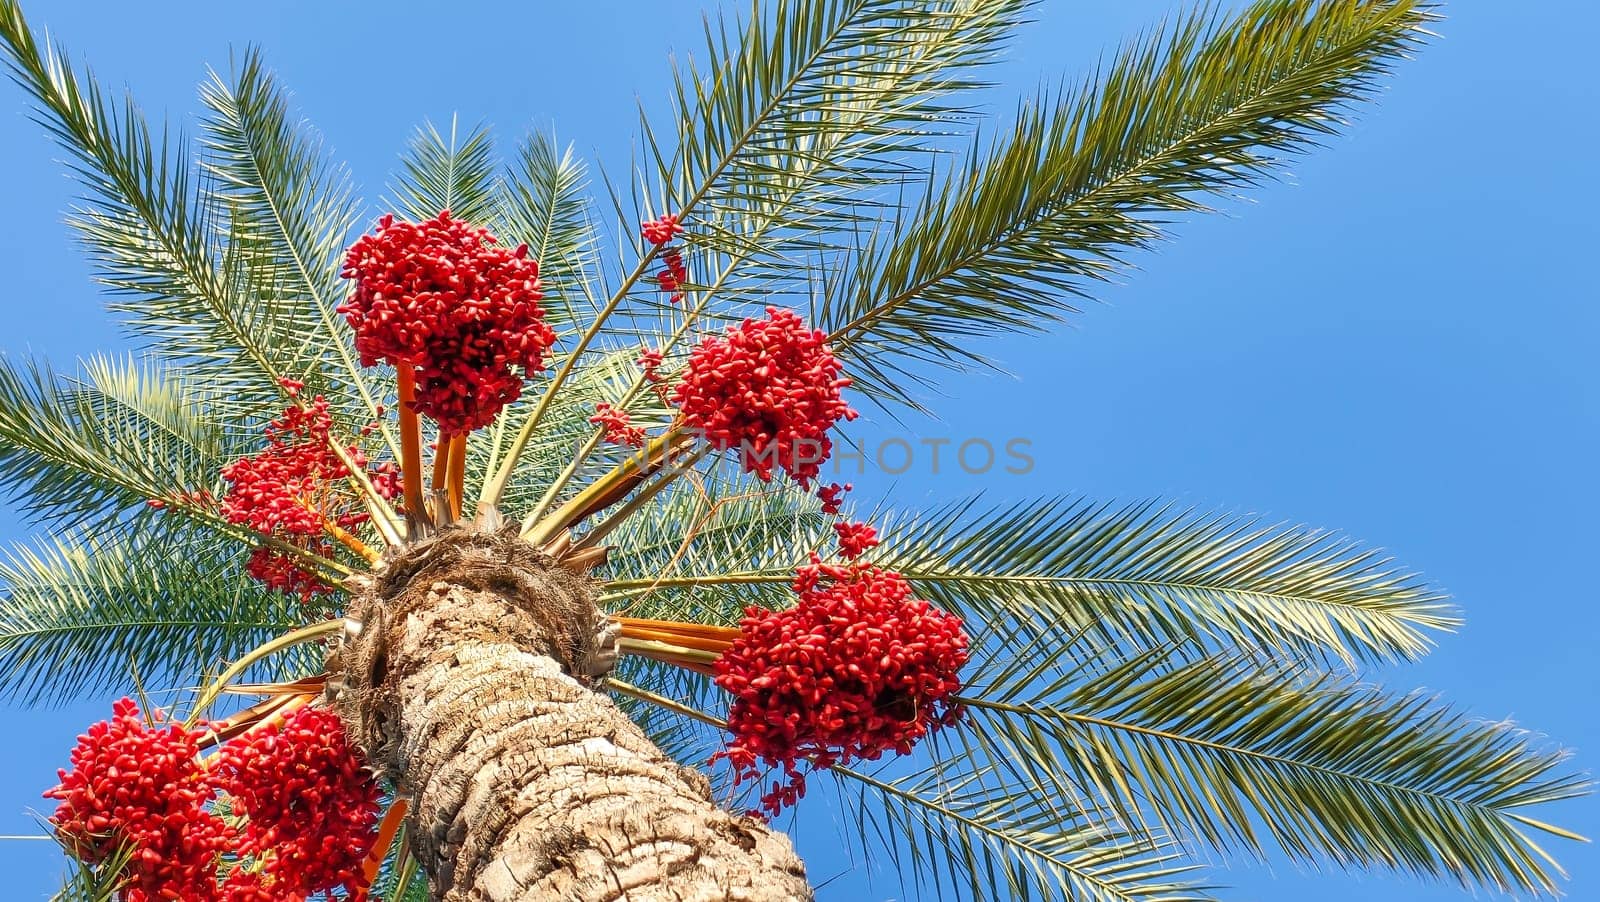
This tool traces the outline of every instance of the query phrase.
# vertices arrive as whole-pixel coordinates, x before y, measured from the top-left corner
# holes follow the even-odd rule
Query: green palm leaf
[[[94,867],[86,864],[70,856],[70,851],[63,845],[63,851],[69,863],[69,868],[63,880],[63,887],[52,896],[49,902],[115,902],[122,887],[127,881],[123,870],[131,853],[124,851],[113,854]]]
[[[519,147],[515,164],[502,180],[502,193],[497,215],[508,241],[527,243],[532,256],[539,261],[547,320],[557,327],[572,328],[597,310],[592,282],[599,274],[598,237],[592,220],[587,169],[569,148],[559,148],[553,136],[533,131]]]
[[[298,337],[296,357],[285,363],[286,371],[307,384],[307,392],[327,398],[342,427],[352,433],[363,424],[376,420],[393,457],[397,446],[388,422],[377,414],[387,395],[360,365],[349,332],[336,310],[348,290],[340,276],[345,248],[360,213],[347,172],[327,158],[318,135],[291,118],[287,95],[266,69],[259,52],[250,49],[227,80],[215,73],[200,94],[210,113],[204,124],[205,170],[212,180],[206,197],[233,228],[227,255],[242,273],[243,285],[281,311],[280,320],[286,323],[292,318]]]
[[[411,221],[425,221],[448,209],[455,218],[477,224],[491,223],[497,211],[498,167],[491,134],[486,126],[479,125],[460,137],[453,117],[448,137],[442,135],[432,123],[426,123],[417,129],[402,160],[402,172],[392,187],[393,200],[390,206]]]
[[[38,362],[19,367],[0,358],[0,485],[22,498],[27,511],[36,518],[96,530],[117,525],[126,530],[152,528],[163,514],[150,509],[146,502],[215,487],[220,469],[234,444],[220,425],[204,416],[213,393],[200,390],[163,369],[99,358],[86,365],[83,381],[69,382]],[[197,514],[181,504],[173,509]]]
[[[1044,617],[1142,650],[1195,640],[1214,648],[1239,647],[1292,659],[1384,662],[1421,657],[1432,645],[1425,631],[1451,628],[1459,623],[1442,595],[1430,589],[1418,575],[1336,533],[1302,526],[1264,523],[1254,518],[1184,510],[1149,502],[1118,507],[1079,499],[1054,499],[981,512],[968,502],[885,527],[892,540],[874,559],[909,576],[928,597],[990,623]]]
[[[1009,131],[990,148],[978,147],[928,190],[925,199],[895,226],[874,236],[844,273],[830,282],[818,319],[847,357],[858,388],[885,402],[915,403],[907,387],[920,377],[907,369],[910,359],[960,366],[983,360],[969,345],[971,337],[989,333],[1040,329],[1073,310],[1072,301],[1117,270],[1128,253],[1153,244],[1173,215],[1205,209],[1208,199],[1251,186],[1268,175],[1276,159],[1335,131],[1345,107],[1368,95],[1392,62],[1418,46],[1433,15],[1420,0],[1260,0],[1228,20],[1204,11],[1119,53],[1102,76],[1074,91],[1025,103]]]
[[[704,73],[688,66],[676,73],[678,140],[674,156],[653,155],[666,211],[692,210],[696,223],[689,240],[712,253],[705,283],[723,301],[763,303],[772,292],[805,292],[804,260],[823,250],[845,250],[883,202],[881,189],[898,184],[925,164],[926,156],[971,113],[955,95],[980,85],[975,72],[993,59],[1031,4],[1025,0],[794,0],[786,0],[752,16],[742,27],[725,19],[707,31],[708,65]],[[649,150],[657,150],[647,122],[643,127]]]
[[[245,547],[237,544],[199,541],[171,535],[130,541],[59,540],[36,548],[16,547],[0,563],[0,693],[33,704],[91,697],[110,691],[126,691],[130,671],[158,685],[175,685],[239,656],[305,619],[297,603],[266,589],[244,574]]]
[[[241,238],[237,225],[218,219],[219,205],[205,198],[190,169],[188,145],[181,139],[155,133],[133,104],[113,102],[90,74],[74,72],[61,54],[41,48],[14,2],[0,3],[0,49],[16,81],[34,96],[39,120],[72,156],[71,166],[86,190],[86,206],[72,220],[98,266],[100,281],[129,300],[112,302],[134,331],[168,359],[206,361],[209,382],[245,409],[261,410],[276,396],[278,379],[298,375],[293,367],[302,351],[301,329],[305,313],[300,305],[281,301],[255,281],[239,244],[222,245],[223,238]]]
[[[410,859],[413,866],[411,871],[402,877],[392,865],[396,856],[392,855],[372,889],[373,898],[385,900],[389,902],[429,902],[430,898],[426,876],[415,868],[415,859]],[[396,841],[397,848],[401,845],[402,835]],[[400,885],[404,878],[404,887]]]
[[[1047,785],[1050,780],[1096,796],[1136,824],[1148,818],[1216,848],[1237,847],[1259,855],[1272,845],[1296,860],[1352,866],[1383,866],[1511,891],[1554,892],[1560,870],[1526,833],[1529,828],[1571,838],[1571,834],[1529,818],[1519,810],[1583,794],[1587,780],[1559,772],[1567,754],[1542,749],[1531,736],[1509,725],[1477,722],[1420,695],[1396,697],[1339,675],[1299,675],[1237,658],[1177,659],[1156,653],[1090,667],[1049,667],[1024,654],[1002,651],[976,670],[967,730],[1002,738],[1006,744],[1029,750],[1028,769]]]
[[[854,834],[885,855],[909,889],[943,898],[1074,900],[1078,902],[1209,902],[1208,887],[1191,878],[1197,866],[1183,861],[1176,844],[1118,824],[1107,814],[1090,810],[1065,811],[1047,799],[1019,797],[1016,788],[998,769],[956,760],[939,763],[906,777],[886,779],[845,767],[832,770],[856,822]]]

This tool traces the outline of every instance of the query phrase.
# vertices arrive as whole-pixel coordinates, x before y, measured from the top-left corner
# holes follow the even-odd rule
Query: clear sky
[[[1597,762],[1596,563],[1600,435],[1600,309],[1593,279],[1597,92],[1591,46],[1600,15],[1587,0],[1455,0],[1434,44],[1400,70],[1378,103],[1362,109],[1356,126],[1226,215],[1191,221],[1074,323],[1046,337],[990,344],[1014,375],[946,383],[939,420],[906,424],[912,437],[1027,437],[1038,465],[1028,477],[914,469],[862,479],[865,503],[885,495],[902,508],[982,492],[997,501],[1066,491],[1122,501],[1154,496],[1337,528],[1384,548],[1454,593],[1468,624],[1421,664],[1381,675],[1394,688],[1429,687],[1489,720],[1509,717],[1577,748],[1583,768]],[[130,84],[149,112],[192,124],[205,64],[226,68],[230,49],[257,42],[375,202],[408,132],[425,118],[493,121],[508,144],[528,128],[554,126],[590,160],[625,167],[637,96],[654,105],[664,94],[666,53],[697,48],[698,3],[597,0],[573,4],[305,2],[227,4],[187,1],[156,4],[27,3],[27,10],[113,85]],[[0,85],[0,253],[9,277],[0,350],[45,356],[64,368],[79,354],[122,347],[61,217],[75,193],[54,148],[27,118],[20,90]],[[1046,0],[1000,69],[995,111],[1004,114],[1013,95],[1091,68],[1098,53],[1182,5],[1171,0]],[[79,728],[107,714],[110,698],[57,711],[4,710],[0,763],[0,834],[40,833],[31,818]],[[1283,865],[1219,870],[1237,900],[1424,902],[1468,898],[1455,889],[1382,876],[1311,875]],[[839,853],[834,812],[821,805],[800,815],[795,835],[826,900],[904,899],[892,874]],[[58,885],[59,859],[50,843],[0,840],[1,898],[42,899]],[[1600,898],[1600,853],[1561,842],[1573,899]],[[1600,835],[1600,802],[1577,800],[1549,818],[1591,836]],[[0,509],[0,540],[22,539],[26,528]]]

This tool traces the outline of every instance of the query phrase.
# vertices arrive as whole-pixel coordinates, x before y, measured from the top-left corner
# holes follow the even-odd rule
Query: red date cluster
[[[122,893],[128,902],[180,899],[210,899],[216,897],[216,865],[220,854],[231,845],[228,825],[205,806],[213,794],[199,756],[199,735],[173,723],[158,729],[146,724],[134,702],[125,698],[114,704],[112,719],[94,724],[71,752],[71,769],[59,771],[60,784],[43,795],[60,802],[50,821],[76,858],[96,865],[123,848],[130,850],[129,879]]]
[[[716,662],[716,683],[733,696],[727,724],[733,739],[713,759],[729,760],[737,783],[760,778],[760,765],[781,765],[785,774],[761,798],[761,813],[773,816],[805,794],[805,776],[799,765],[808,761],[814,770],[861,759],[877,760],[886,750],[904,754],[932,729],[955,722],[960,710],[946,700],[960,688],[959,670],[967,662],[967,639],[959,618],[912,597],[912,588],[899,574],[862,564],[824,564],[816,560],[796,572],[797,605],[782,612],[750,607],[740,625],[740,636]]]
[[[641,233],[645,240],[654,246],[660,246],[668,243],[675,237],[683,233],[684,229],[675,214],[664,214],[656,219],[641,223]]]
[[[189,730],[177,722],[158,728],[145,723],[134,701],[123,699],[114,704],[112,719],[94,724],[71,752],[71,769],[59,771],[60,784],[44,794],[60,803],[50,822],[75,856],[88,864],[99,864],[121,849],[129,852],[120,899],[130,902],[288,902],[343,886],[351,899],[365,898],[364,859],[373,844],[379,797],[375,782],[347,743],[337,716],[321,709],[300,709],[281,730],[267,729],[232,740],[209,766],[198,756],[204,729]],[[213,811],[218,792],[230,797],[232,814],[250,817],[238,828]],[[225,854],[240,862],[219,882]]]
[[[332,423],[327,401],[319,395],[308,406],[292,406],[265,427],[266,448],[222,467],[221,475],[230,488],[221,501],[221,514],[230,521],[329,558],[334,547],[323,535],[325,522],[349,531],[367,520],[367,514],[351,506],[352,497],[337,491],[338,483],[351,473],[329,442]],[[260,546],[251,555],[246,572],[270,588],[305,601],[330,591],[314,574],[304,569],[293,555],[271,546]],[[398,479],[392,464],[383,464],[372,473],[374,488],[391,499],[398,490]],[[368,459],[358,446],[345,448],[355,465],[366,468]]]
[[[682,411],[684,420],[718,450],[738,448],[744,469],[767,482],[775,467],[783,470],[803,486],[809,486],[833,448],[827,434],[837,421],[854,419],[857,415],[841,398],[841,390],[851,384],[819,330],[810,330],[796,313],[768,306],[766,319],[748,318],[722,336],[707,336],[691,353],[672,400]]]
[[[663,363],[663,354],[659,349],[642,348],[640,355],[636,361],[641,368],[645,379],[651,383],[660,383],[664,378],[659,371]]]
[[[591,423],[601,425],[604,429],[605,441],[618,445],[630,447],[640,447],[644,444],[645,436],[644,429],[631,425],[630,416],[625,410],[605,402],[601,402],[596,405],[596,413],[587,420]]]
[[[847,483],[832,483],[818,488],[816,494],[821,502],[821,510],[824,514],[836,515],[841,512],[844,495],[853,489],[853,484]]]
[[[838,521],[832,527],[837,535],[841,557],[848,559],[857,558],[881,542],[874,527],[867,523],[855,521]]]
[[[676,304],[682,301],[686,295],[683,288],[688,279],[688,273],[681,248],[673,246],[662,248],[660,255],[666,267],[657,272],[655,277],[660,290],[669,295],[669,302]]]
[[[222,514],[230,521],[269,535],[321,536],[325,519],[316,502],[329,484],[350,474],[329,442],[332,423],[327,401],[319,396],[307,407],[291,406],[280,417],[269,422],[264,431],[268,446],[255,454],[235,460],[222,468],[221,474],[230,487],[221,504]],[[353,514],[345,518],[352,526],[365,516]],[[360,450],[352,447],[348,450],[355,460],[363,460]]]
[[[646,241],[660,249],[660,255],[665,265],[655,276],[659,289],[670,295],[669,300],[675,304],[683,299],[683,284],[689,279],[681,248],[668,246],[673,239],[685,231],[674,214],[665,214],[655,219],[641,223],[641,233]]]
[[[260,546],[253,550],[246,564],[246,574],[274,591],[292,598],[298,598],[302,604],[309,604],[315,596],[331,594],[334,590],[315,573],[304,568],[300,559],[288,553],[269,546]],[[334,550],[332,543],[322,539],[306,539],[296,544],[307,550],[325,557],[332,557]]]
[[[380,787],[350,746],[338,716],[325,708],[298,709],[281,727],[270,727],[241,736],[224,745],[216,769],[216,786],[230,797],[234,812],[248,817],[235,848],[264,862],[262,876],[277,898],[299,898],[342,886],[351,898],[360,898],[367,890],[363,866],[373,844],[380,807]]]
[[[342,275],[356,284],[350,300],[339,308],[352,326],[363,365],[372,366],[383,360],[398,368],[413,367],[416,375],[415,411],[434,419],[445,436],[461,435],[491,423],[498,412],[520,395],[525,375],[544,369],[546,352],[557,337],[544,320],[538,262],[529,257],[526,245],[505,249],[490,232],[455,219],[446,211],[423,223],[402,222],[386,214],[375,233],[359,238],[348,250]]]

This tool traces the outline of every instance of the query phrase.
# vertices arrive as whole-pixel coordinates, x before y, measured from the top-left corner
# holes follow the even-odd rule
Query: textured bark
[[[792,900],[812,898],[803,870],[787,838],[761,823],[714,806],[705,776],[670,760],[589,680],[610,669],[615,635],[594,605],[592,583],[565,570],[510,533],[488,534],[455,529],[411,547],[376,570],[372,586],[350,611],[364,626],[329,662],[340,709],[370,758],[413,800],[409,817],[411,849],[429,875],[435,899],[452,900]]]

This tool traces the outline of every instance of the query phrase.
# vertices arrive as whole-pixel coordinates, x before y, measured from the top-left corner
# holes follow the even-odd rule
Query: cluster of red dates
[[[274,723],[230,742],[208,759],[200,755],[207,728],[148,724],[129,698],[115,703],[112,719],[92,725],[71,753],[71,769],[60,771],[60,784],[44,795],[60,802],[51,822],[78,859],[95,865],[118,853],[128,854],[122,898],[130,902],[291,902],[340,887],[353,899],[365,898],[367,884],[363,865],[373,841],[380,800],[379,787],[346,740],[339,718],[323,708],[301,708],[280,725]]]

